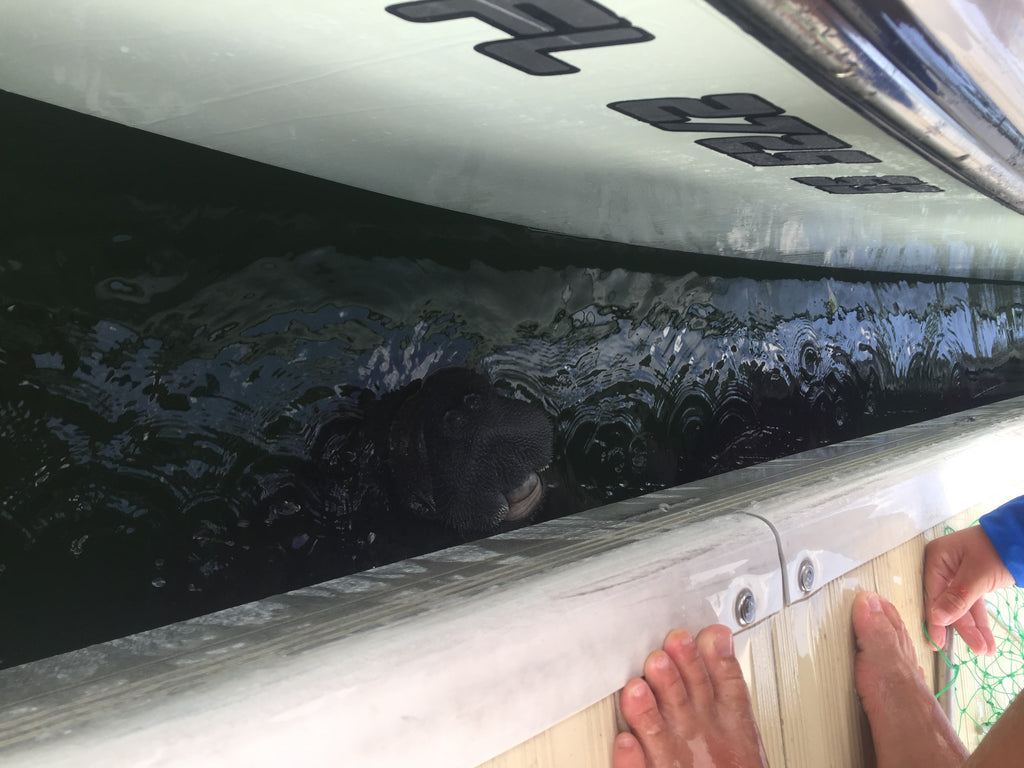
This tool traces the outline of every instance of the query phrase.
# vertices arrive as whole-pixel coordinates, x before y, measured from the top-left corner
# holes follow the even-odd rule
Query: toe
[[[636,755],[637,749],[624,737],[617,739],[616,753],[621,752],[622,768],[631,768],[647,766],[668,766],[673,764],[674,754],[678,749],[676,734],[671,720],[667,721],[660,710],[654,694],[645,680],[633,679],[624,688],[620,696],[620,709],[640,749],[640,755]]]
[[[883,614],[889,622],[898,644],[902,652],[915,656],[914,644],[904,623],[896,607],[890,601],[880,598]]]
[[[687,630],[678,629],[670,633],[664,644],[664,649],[675,664],[685,686],[687,703],[700,709],[709,707],[714,697],[714,689],[702,654],[697,641]]]
[[[917,676],[918,664],[916,652],[908,632],[896,608],[873,592],[860,592],[855,598],[852,617],[858,650],[855,665],[855,683],[865,709],[884,707],[886,691],[907,681],[919,682]]]
[[[900,614],[893,604],[873,592],[863,591],[856,595],[853,608],[852,621],[859,650],[872,655],[879,655],[892,662],[901,663],[912,658],[916,667],[916,650]]]
[[[621,733],[614,739],[613,752],[613,768],[646,768],[646,763],[643,751],[640,744],[634,736],[628,733]]]
[[[613,752],[614,768],[661,768],[687,766],[737,765],[762,767],[766,765],[742,672],[733,652],[732,635],[727,627],[716,625],[701,631],[695,638],[684,630],[674,630],[666,639],[662,651],[652,652],[644,666],[645,679],[634,678],[624,688],[620,697],[621,711],[633,734],[617,736]]]
[[[745,715],[750,712],[751,707],[748,689],[739,663],[735,656],[732,633],[727,627],[720,625],[713,625],[702,630],[697,639],[698,646],[705,663],[705,667],[713,689],[717,707]]]
[[[665,731],[666,724],[658,709],[654,694],[646,682],[638,678],[634,678],[627,683],[620,695],[620,709],[624,718],[632,731],[641,740],[651,737],[657,737]]]
[[[873,592],[862,592],[855,596],[852,618],[858,649],[855,662],[854,677],[863,708],[869,720],[878,765],[899,766],[916,765],[943,766],[962,765],[966,754],[923,677],[909,633],[896,608]]]
[[[673,659],[664,650],[656,650],[649,655],[644,666],[644,676],[648,685],[653,692],[661,715],[669,722],[677,722],[686,719],[685,709],[688,703],[687,691],[679,670]]]
[[[880,646],[890,651],[899,645],[899,639],[892,621],[885,611],[882,599],[875,592],[861,591],[855,596],[852,617],[853,626],[859,650],[868,652]]]

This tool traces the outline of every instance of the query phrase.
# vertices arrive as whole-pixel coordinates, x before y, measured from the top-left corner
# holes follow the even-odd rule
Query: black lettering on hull
[[[710,94],[699,98],[679,97],[620,101],[607,104],[611,109],[664,131],[700,133],[728,133],[742,135],[698,139],[695,143],[756,167],[879,163],[881,159],[854,148],[848,143],[799,118],[785,114],[783,109],[754,94],[747,93]],[[854,176],[848,177],[806,177],[792,179],[832,194],[872,194],[902,192],[939,192],[943,190],[913,177],[899,176]]]
[[[386,10],[402,19],[415,22],[434,22],[462,18],[476,18],[510,35],[510,39],[491,41],[475,45],[474,50],[528,74],[540,76],[560,75],[576,73],[580,69],[549,54],[553,52],[644,42],[654,39],[652,35],[628,22],[592,0],[533,0],[527,3],[520,0],[419,0],[387,6]]]
[[[878,194],[903,192],[916,193],[935,193],[945,191],[911,176],[903,176],[889,175],[887,176],[855,176],[831,178],[825,177],[800,177],[793,180],[822,190],[831,194]]]

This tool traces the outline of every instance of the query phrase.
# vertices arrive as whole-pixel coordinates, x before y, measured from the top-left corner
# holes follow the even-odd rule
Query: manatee
[[[436,521],[463,534],[489,534],[527,522],[537,511],[545,494],[541,473],[552,460],[552,428],[544,413],[529,403],[503,396],[495,390],[487,376],[467,368],[449,366],[382,399],[383,407],[367,409],[367,419],[375,419],[386,413],[386,429],[377,429],[376,447],[386,466],[388,493],[393,512],[406,511],[424,519]]]
[[[553,453],[553,430],[544,412],[532,404],[499,394],[485,374],[464,367],[447,367],[379,397],[369,390],[336,401],[316,423],[311,423],[301,449],[269,456],[250,467],[242,482],[241,497],[227,517],[213,504],[194,504],[185,513],[195,533],[189,537],[190,575],[184,574],[191,601],[203,592],[219,604],[235,604],[441,549],[530,523],[540,510],[548,492],[544,478]]]

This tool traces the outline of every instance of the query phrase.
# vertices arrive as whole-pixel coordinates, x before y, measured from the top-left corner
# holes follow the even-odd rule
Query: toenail
[[[632,750],[637,746],[636,739],[631,734],[625,733],[619,733],[615,739],[615,748],[622,750]]]
[[[726,658],[730,658],[734,656],[733,638],[731,634],[722,634],[714,636],[713,646],[716,653],[719,657]]]
[[[627,684],[625,693],[629,696],[637,700],[644,698],[646,694],[647,684],[642,680],[638,679],[634,679]]]
[[[878,595],[874,593],[869,593],[867,597],[867,602],[870,612],[881,612],[882,608],[881,601]]]

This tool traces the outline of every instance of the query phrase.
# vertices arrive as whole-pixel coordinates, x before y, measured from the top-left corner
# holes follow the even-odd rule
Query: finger
[[[987,649],[987,644],[983,635],[978,629],[974,622],[973,616],[967,614],[952,625],[953,629],[957,632],[970,649],[976,653],[984,653]]]
[[[956,623],[969,612],[972,606],[984,596],[986,589],[978,575],[972,574],[970,566],[965,564],[957,572],[940,593],[930,601],[926,611],[929,624],[939,624],[947,627]]]
[[[931,615],[936,605],[949,588],[963,561],[962,553],[951,546],[952,536],[941,538],[930,543],[926,546],[923,578],[926,596],[926,617],[929,624],[945,627],[951,622],[946,620],[948,616],[948,608],[934,619]]]
[[[952,625],[967,645],[976,653],[990,655],[995,652],[995,640],[991,630],[987,608],[984,600],[978,600],[962,618]]]
[[[941,650],[946,646],[947,630],[945,625],[927,622],[927,633],[935,652]]]
[[[995,654],[996,648],[996,642],[991,627],[991,622],[987,603],[983,599],[976,602],[972,607],[970,612],[973,616],[976,625],[983,638],[985,646],[984,651],[977,651],[986,655],[991,655]]]
[[[926,615],[929,624],[951,625],[967,613],[976,602],[988,592],[1013,583],[1013,577],[1007,569],[984,529],[979,526],[974,526],[939,538],[929,543],[925,549],[924,581],[928,599]]]

